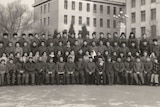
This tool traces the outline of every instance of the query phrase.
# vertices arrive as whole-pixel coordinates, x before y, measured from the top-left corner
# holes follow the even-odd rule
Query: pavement
[[[160,87],[140,86],[89,86],[73,85],[71,86],[18,86],[4,87],[0,87],[0,107],[160,107]]]

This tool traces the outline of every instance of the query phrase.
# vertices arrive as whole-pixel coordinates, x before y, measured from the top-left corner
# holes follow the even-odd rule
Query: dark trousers
[[[116,84],[123,84],[123,72],[115,72],[115,80]]]
[[[85,80],[85,75],[84,71],[79,73],[79,78],[80,84],[85,84],[86,78]]]
[[[30,84],[35,85],[35,73],[26,73],[25,76],[25,85],[29,85]]]
[[[58,72],[56,78],[57,76],[57,82],[58,86],[59,84],[63,84],[64,86],[65,82],[65,74],[58,74]]]
[[[76,71],[75,74],[75,84],[80,84],[80,76],[78,71]]]
[[[151,72],[147,72],[149,73],[144,73],[143,75],[144,77],[144,81],[146,85],[150,85],[151,77]]]
[[[39,85],[43,85],[44,84],[45,76],[45,72],[37,72],[36,75],[36,84]]]
[[[98,71],[96,74],[96,84],[99,85],[100,84],[104,84],[102,85],[106,84],[106,77],[105,73],[100,74]]]
[[[17,85],[24,85],[25,83],[25,73],[17,73]]]
[[[75,77],[74,73],[72,74],[68,74],[67,72],[66,76],[66,80],[67,84],[75,84]]]
[[[4,80],[5,74],[3,73],[1,74],[0,75],[0,85],[3,86],[4,86]]]
[[[92,84],[90,85],[95,84],[95,73],[89,74],[87,71],[86,76],[86,84],[89,84],[87,85]]]
[[[129,73],[125,72],[124,76],[125,74],[125,84],[128,85],[132,85],[133,83],[133,73]]]
[[[109,72],[107,73],[108,83],[109,85],[113,85],[114,83],[114,72]]]
[[[143,73],[138,73],[140,74],[134,73],[134,78],[135,80],[137,85],[139,85],[144,84],[144,80]]]
[[[52,84],[52,85],[56,83],[55,80],[55,72],[51,73],[53,74],[46,73],[45,76],[45,83],[48,84]]]
[[[16,73],[14,72],[9,72],[11,73],[6,73],[6,85],[15,85],[16,81]]]

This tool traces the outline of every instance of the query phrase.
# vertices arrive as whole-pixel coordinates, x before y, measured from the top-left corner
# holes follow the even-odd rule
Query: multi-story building
[[[118,21],[112,16],[119,14],[119,11],[123,10],[125,7],[125,0],[35,0],[35,4],[33,5],[35,14],[37,18],[36,21],[38,22],[45,27],[47,27],[49,32],[52,33],[55,29],[59,31],[60,32],[64,30],[67,30],[68,32],[71,22],[74,23],[74,28],[76,33],[80,32],[81,30],[82,25],[85,24],[87,27],[87,29],[91,35],[92,32],[96,32],[98,34],[102,32],[106,34],[107,33],[119,32]]]
[[[128,36],[130,32],[134,32],[135,33],[137,37],[142,37],[140,36],[144,34],[144,33],[148,35],[149,36],[160,36],[159,34],[160,34],[159,30],[160,28],[160,20],[158,20],[160,16],[160,12],[157,11],[160,11],[160,0],[126,0],[126,9],[127,15],[130,17],[127,20],[127,34]]]

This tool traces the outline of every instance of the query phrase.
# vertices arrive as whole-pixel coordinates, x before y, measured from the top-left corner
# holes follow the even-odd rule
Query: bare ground
[[[160,87],[140,86],[80,86],[75,85],[71,86],[23,86],[5,87],[1,87],[0,90],[0,107],[160,107]]]

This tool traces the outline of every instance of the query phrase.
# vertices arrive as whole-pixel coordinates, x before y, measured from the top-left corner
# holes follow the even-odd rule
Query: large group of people
[[[22,34],[19,37],[17,33],[10,35],[7,33],[3,34],[0,39],[0,86],[21,85],[57,85],[61,84],[66,85],[70,84],[105,85],[112,85],[116,84],[125,85],[152,85],[159,86],[160,63],[159,65],[160,48],[157,39],[149,40],[147,39],[147,35],[144,33],[139,41],[134,34],[135,33],[130,33],[129,38],[126,38],[125,32],[120,35],[120,37],[116,31],[113,35],[109,33],[106,36],[102,33],[99,34],[93,33],[91,39],[88,33],[83,39],[81,33],[79,33],[77,39],[74,34],[69,34],[64,32],[63,34],[59,33],[55,35],[57,37],[53,37],[53,35],[49,35],[34,33],[36,34]],[[96,37],[99,36],[99,38]]]

